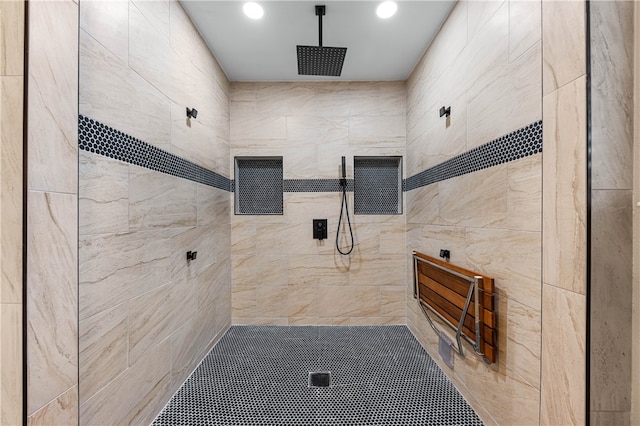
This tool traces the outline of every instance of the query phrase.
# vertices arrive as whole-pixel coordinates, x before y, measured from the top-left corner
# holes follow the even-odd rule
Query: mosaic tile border
[[[415,189],[455,177],[463,175],[536,154],[542,152],[542,121],[540,120],[478,147],[454,157],[446,161],[410,177],[405,180],[405,192]]]
[[[78,126],[79,148],[83,150],[163,173],[175,176],[227,191],[230,191],[230,180],[219,174],[140,140],[83,115],[79,115]]]
[[[293,193],[314,192],[342,192],[342,189],[339,183],[339,179],[283,179],[283,192],[285,193],[289,192]],[[353,192],[354,188],[354,184],[353,179],[347,179],[347,192]],[[235,192],[235,180],[231,179],[231,191]]]

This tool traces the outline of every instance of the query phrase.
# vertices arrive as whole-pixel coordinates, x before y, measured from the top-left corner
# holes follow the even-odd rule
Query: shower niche
[[[397,215],[402,214],[402,156],[356,156],[354,160],[354,213],[360,215]]]
[[[234,183],[235,203],[235,215],[283,215],[283,157],[236,157],[234,163],[235,179]]]

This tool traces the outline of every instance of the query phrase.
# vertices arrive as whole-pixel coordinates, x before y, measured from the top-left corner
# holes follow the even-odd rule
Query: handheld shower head
[[[342,178],[345,179],[346,179],[346,160],[345,156],[342,156]]]

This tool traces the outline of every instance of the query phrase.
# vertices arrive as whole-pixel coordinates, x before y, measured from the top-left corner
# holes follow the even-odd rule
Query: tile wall
[[[27,415],[29,424],[76,424],[78,409],[78,326],[77,310],[78,178],[77,160],[78,68],[78,4],[71,0],[53,2],[39,1],[29,2],[28,115],[27,241],[27,325]]]
[[[542,239],[542,155],[539,149],[516,148],[527,154],[520,157],[490,156],[489,167],[481,169],[466,166],[465,174],[445,175],[417,188],[407,184],[407,286],[412,287],[411,251],[415,250],[437,257],[441,248],[451,250],[451,262],[494,277],[496,281],[498,310],[498,363],[485,365],[467,344],[465,358],[455,357],[453,368],[447,367],[438,354],[438,340],[410,291],[407,296],[407,323],[412,331],[464,395],[487,424],[540,424],[541,312],[542,293],[541,272]],[[508,135],[503,150],[513,149],[524,142],[513,133],[529,125],[537,126],[542,118],[542,74],[541,3],[532,1],[457,2],[450,16],[408,80],[407,129],[407,176],[413,176],[458,156],[475,158],[474,149]],[[441,106],[451,107],[451,117],[439,117]],[[541,143],[541,133],[535,132],[535,144]]]
[[[543,205],[543,255],[541,401],[541,424],[584,424],[586,417],[586,272],[586,41],[585,3],[581,1],[569,2],[550,2],[542,4],[543,52],[543,120],[544,124]]]
[[[22,190],[23,152],[24,22],[24,1],[0,2],[0,78],[0,268],[2,272],[0,276],[0,370],[0,424],[18,424],[22,422],[22,398],[23,394],[22,369],[22,316],[23,306],[22,283],[22,248],[23,194]]]
[[[341,203],[341,192],[284,192],[284,215],[269,216],[231,215],[232,271],[233,294],[232,299],[233,322],[237,324],[322,325],[403,324],[406,316],[404,275],[398,272],[404,270],[405,215],[353,215],[353,192],[349,193],[348,201],[356,244],[353,253],[345,258],[334,248]],[[404,82],[333,82],[329,83],[232,83],[231,88],[231,165],[235,156],[283,156],[283,179],[339,179],[342,155],[347,157],[348,178],[353,178],[353,156],[404,156],[406,137],[406,91]],[[328,240],[312,240],[312,219],[328,218]]]
[[[633,2],[590,2],[592,143],[591,232],[591,266],[590,395],[591,424],[630,424],[632,374],[631,370],[632,330],[628,325],[632,323],[632,228],[633,132],[633,47],[634,41]]]
[[[229,91],[227,79],[177,0],[165,1],[88,1],[80,4],[80,104],[81,124],[79,162],[79,380],[80,422],[84,424],[148,424],[231,323],[231,272],[229,190]],[[197,119],[186,118],[186,107],[198,109]],[[198,251],[195,261],[187,262],[186,251]]]

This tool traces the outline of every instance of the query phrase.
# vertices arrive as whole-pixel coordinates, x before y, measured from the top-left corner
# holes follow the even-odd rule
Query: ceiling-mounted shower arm
[[[319,21],[319,46],[321,47],[323,46],[322,39],[323,39],[322,35],[322,16],[324,16],[326,12],[326,6],[324,5],[316,5],[315,8],[315,12],[318,17]]]

